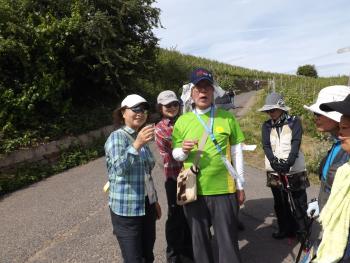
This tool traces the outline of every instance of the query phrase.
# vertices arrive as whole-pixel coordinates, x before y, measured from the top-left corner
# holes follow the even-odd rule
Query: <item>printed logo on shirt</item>
[[[217,126],[215,129],[216,132],[219,133],[223,133],[224,132],[224,128],[220,126]]]

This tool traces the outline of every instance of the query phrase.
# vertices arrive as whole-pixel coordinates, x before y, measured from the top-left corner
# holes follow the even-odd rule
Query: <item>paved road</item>
[[[119,249],[116,240],[112,234],[112,230],[107,202],[107,197],[102,191],[102,187],[107,179],[104,158],[100,158],[87,164],[56,175],[6,196],[0,199],[0,263],[27,262],[82,262],[86,263],[107,262],[122,262]],[[271,234],[275,227],[275,220],[273,216],[273,210],[272,197],[269,189],[264,187],[265,179],[263,172],[250,167],[246,167],[246,189],[247,201],[241,211],[241,218],[247,229],[239,234],[241,252],[244,263],[269,263],[292,262],[298,248],[295,243],[288,244],[288,240],[276,241],[271,238]],[[163,217],[157,222],[157,238],[155,246],[155,262],[165,262],[165,239],[164,228],[166,216],[166,201],[162,168],[159,153],[152,144],[157,160],[157,164],[154,170],[154,175],[161,206],[163,210]],[[255,92],[237,96],[237,105],[251,105],[251,98]],[[310,197],[316,196],[316,187],[310,187]],[[235,114],[240,115],[241,109],[237,109]]]

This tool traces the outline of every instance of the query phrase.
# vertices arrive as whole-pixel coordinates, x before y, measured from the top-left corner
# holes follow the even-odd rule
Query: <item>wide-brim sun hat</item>
[[[335,111],[343,115],[350,116],[350,95],[348,95],[344,100],[335,102],[325,103],[321,104],[320,106],[321,110],[326,111],[324,112]]]
[[[280,109],[287,112],[288,111],[290,110],[290,107],[286,106],[282,95],[278,93],[274,92],[272,92],[267,96],[265,100],[265,104],[262,108],[258,109],[258,111],[263,112],[268,111],[274,109]]]
[[[340,123],[340,119],[342,114],[338,112],[334,111],[325,111],[321,109],[320,110],[320,105],[324,103],[327,103],[341,101],[345,99],[350,93],[350,88],[349,86],[339,85],[335,85],[333,86],[329,86],[322,89],[320,91],[318,95],[317,99],[315,103],[309,106],[305,105],[303,107],[308,110],[315,113],[322,115],[333,120]]]

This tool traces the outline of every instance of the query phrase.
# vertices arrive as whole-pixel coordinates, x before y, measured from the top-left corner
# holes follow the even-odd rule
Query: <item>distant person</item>
[[[243,165],[242,144],[244,137],[238,123],[233,115],[227,111],[214,106],[214,100],[217,93],[212,73],[205,68],[196,68],[191,75],[191,84],[187,90],[188,94],[183,94],[183,98],[191,100],[190,106],[191,110],[180,116],[175,124],[173,132],[173,158],[184,163],[184,167],[189,168],[193,163],[198,147],[198,143],[206,130],[209,135],[204,147],[202,156],[199,161],[199,173],[197,177],[197,200],[184,205],[185,215],[191,230],[194,258],[195,262],[206,263],[218,262],[223,263],[234,263],[241,262],[238,245],[237,215],[238,211],[238,206],[244,202],[245,196],[243,185]],[[212,246],[213,239],[209,230],[213,226],[216,242],[218,249],[218,259],[214,258]],[[227,171],[232,157],[237,172],[236,179]]]
[[[322,225],[323,231],[322,240],[317,251],[317,258],[311,262],[318,263],[326,263],[333,262],[350,263],[350,240],[349,236],[350,222],[350,162],[347,162],[338,168],[335,176],[330,195],[324,207],[321,212],[319,219]],[[327,112],[337,112],[343,115],[342,116],[339,125],[340,129],[338,133],[342,148],[350,155],[350,94],[342,101],[338,101],[320,104],[320,110]]]
[[[254,80],[253,84],[254,84],[256,90],[258,90],[260,87],[260,80]]]
[[[161,217],[161,210],[157,199],[157,195],[152,179],[151,172],[155,164],[154,157],[147,144],[154,138],[154,127],[150,125],[145,126],[148,115],[149,103],[139,95],[133,94],[127,96],[122,102],[120,107],[114,111],[114,115],[115,123],[118,129],[110,134],[105,144],[105,149],[108,175],[110,184],[109,193],[109,205],[114,234],[118,241],[122,254],[125,263],[141,263],[145,262],[150,263],[154,261],[153,247],[155,242],[156,234],[155,221]]]
[[[305,179],[306,175],[306,170],[304,156],[300,150],[302,135],[302,128],[300,119],[295,116],[290,116],[287,112],[291,109],[286,106],[282,96],[274,92],[266,96],[265,105],[258,111],[265,112],[270,118],[262,124],[262,143],[265,155],[265,165],[268,180],[274,199],[274,207],[277,219],[278,227],[278,231],[273,233],[272,237],[276,239],[281,239],[298,235],[300,239],[305,232],[306,224],[307,195],[303,181],[298,182],[299,179]],[[292,197],[295,204],[295,211],[293,211],[288,199],[287,186],[294,181],[290,178],[297,179],[297,184],[300,183],[297,189],[291,189]]]
[[[227,110],[234,109],[235,107],[234,102],[235,92],[232,90],[234,89],[228,89],[230,90],[226,91],[224,95],[215,99],[215,106],[219,108],[221,108]]]
[[[227,93],[230,98],[231,103],[234,105],[234,99],[236,95],[236,93],[231,87],[227,92]]]
[[[165,227],[165,232],[167,244],[166,253],[168,263],[179,263],[184,262],[185,258],[189,259],[193,259],[191,234],[184,214],[183,207],[176,204],[177,177],[181,170],[183,165],[181,162],[175,160],[172,155],[172,133],[174,124],[180,113],[180,103],[175,93],[169,90],[165,90],[160,93],[157,98],[157,108],[162,117],[161,121],[155,126],[155,140],[163,160],[164,165],[165,183],[165,188],[167,197],[168,209],[168,216]]]

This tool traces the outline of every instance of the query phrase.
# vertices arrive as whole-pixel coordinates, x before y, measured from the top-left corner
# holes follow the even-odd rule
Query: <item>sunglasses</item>
[[[276,109],[273,109],[265,111],[267,113],[272,113],[276,111]]]
[[[140,106],[134,106],[136,107],[127,108],[131,110],[135,113],[142,113],[146,114],[148,113],[148,109],[144,108],[146,107]]]
[[[179,103],[177,102],[172,102],[166,105],[162,105],[166,108],[177,107],[179,106]]]

